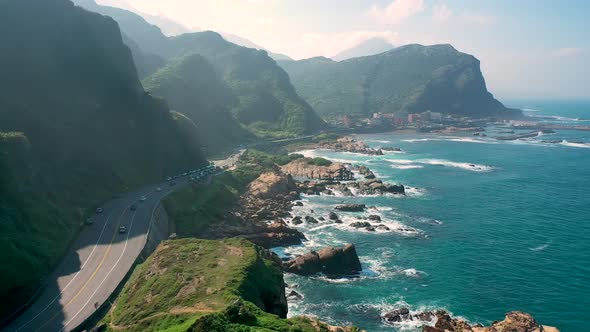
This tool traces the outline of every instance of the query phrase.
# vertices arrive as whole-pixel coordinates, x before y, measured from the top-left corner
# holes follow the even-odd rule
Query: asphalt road
[[[34,303],[5,329],[5,331],[71,331],[76,328],[92,315],[109,297],[122,281],[144,248],[154,213],[161,199],[173,191],[189,184],[188,177],[175,178],[176,186],[171,186],[166,182],[146,187],[126,194],[105,204],[103,213],[97,213],[94,217],[94,224],[85,226],[60,264],[47,279],[47,283]],[[127,232],[119,234],[119,226],[126,226]],[[139,197],[143,195],[147,198],[144,202],[139,202]],[[138,208],[134,211],[130,210],[132,205]],[[159,186],[163,191],[156,191]]]

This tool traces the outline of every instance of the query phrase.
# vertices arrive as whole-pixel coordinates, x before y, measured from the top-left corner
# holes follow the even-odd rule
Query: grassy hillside
[[[235,146],[253,140],[254,136],[244,128],[230,113],[230,109],[236,105],[238,101],[229,87],[219,78],[214,69],[201,55],[193,54],[172,62],[143,81],[144,88],[155,96],[166,99],[171,109],[182,113],[192,120],[198,128],[199,138],[209,152],[213,153],[229,146]]]
[[[183,239],[163,242],[147,260],[136,268],[111,310],[104,320],[110,331],[176,331],[213,332],[250,331],[305,332],[328,331],[326,326],[320,323],[306,318],[286,319],[287,307],[284,290],[284,284],[280,262],[267,251],[243,239],[225,239],[220,241],[189,239]]]
[[[332,117],[344,114],[369,114],[375,112],[422,112],[428,110],[439,112],[475,116],[495,116],[502,117],[517,116],[518,112],[506,108],[488,92],[480,68],[479,61],[473,56],[459,52],[449,45],[424,46],[420,45],[407,45],[376,55],[351,59],[339,62],[324,58],[315,58],[298,61],[281,61],[280,65],[288,72],[299,93],[324,117]]]
[[[194,132],[180,129],[179,121],[172,117],[165,103],[146,94],[139,81],[129,49],[124,45],[117,25],[112,19],[77,8],[66,0],[7,0],[0,2],[0,37],[5,48],[0,53],[0,151],[0,249],[2,264],[0,268],[0,296],[4,300],[0,308],[0,316],[27,300],[27,292],[40,282],[65,251],[86,216],[115,193],[159,180],[165,175],[198,166],[204,162]]]

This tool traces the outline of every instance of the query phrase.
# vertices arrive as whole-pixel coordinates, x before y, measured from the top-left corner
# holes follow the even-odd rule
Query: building
[[[416,123],[420,121],[421,121],[421,115],[419,114],[408,114],[407,122],[410,123]]]
[[[348,128],[352,128],[352,121],[349,115],[344,115],[342,119],[342,120],[344,127]]]
[[[430,121],[439,123],[442,122],[442,113],[438,112],[431,112],[430,115]]]

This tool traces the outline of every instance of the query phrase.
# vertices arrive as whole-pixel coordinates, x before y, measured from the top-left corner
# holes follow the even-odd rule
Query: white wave
[[[391,141],[387,140],[374,140],[368,139],[370,140],[363,140],[366,142],[372,142],[377,143],[388,144],[392,143]]]
[[[405,192],[407,196],[414,197],[420,197],[425,195],[426,194],[426,190],[425,189],[408,186],[405,186]]]
[[[522,111],[529,112],[539,112],[542,110],[527,108],[521,108]]]
[[[441,159],[422,159],[418,161],[421,163],[449,167],[458,168],[475,172],[489,172],[494,170],[494,167],[490,166],[470,163],[462,162],[455,162],[447,160]]]
[[[422,138],[418,139],[407,139],[401,141],[412,143],[421,142],[438,141],[459,142],[466,143],[489,144],[499,144],[499,142],[489,139],[478,139],[470,137],[465,137],[449,136],[447,137]]]
[[[550,241],[542,245],[537,247],[529,248],[529,250],[534,251],[542,251],[549,247],[552,243],[552,241]]]
[[[566,140],[564,140],[560,143],[559,144],[561,145],[570,147],[583,148],[590,148],[590,144],[588,143],[569,142]]]
[[[386,161],[391,163],[400,164],[406,165],[413,164],[417,161],[414,160],[404,159],[383,159]]]
[[[399,164],[403,166],[414,166],[422,164],[435,165],[441,166],[458,168],[476,172],[488,172],[494,170],[494,167],[490,166],[471,163],[463,162],[457,162],[441,159],[420,159],[416,160],[400,159],[383,159],[389,162],[395,164]],[[395,168],[396,165],[391,166]],[[399,167],[399,165],[396,166]]]
[[[393,165],[390,167],[397,169],[403,169],[401,170],[408,169],[417,169],[424,168],[424,166],[418,165],[409,164],[407,165]]]
[[[426,275],[426,273],[422,271],[420,271],[414,268],[408,268],[410,269],[405,269],[401,271],[401,275],[402,274],[408,277],[414,278],[418,278],[424,275]]]

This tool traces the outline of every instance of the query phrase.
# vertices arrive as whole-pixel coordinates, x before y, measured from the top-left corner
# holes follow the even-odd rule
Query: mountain
[[[182,113],[193,121],[199,130],[199,141],[203,142],[208,151],[217,151],[225,147],[239,144],[254,138],[232,115],[230,111],[237,103],[238,99],[229,87],[217,74],[214,68],[206,59],[199,55],[192,54],[172,62],[143,81],[145,89],[153,95],[166,99],[171,109]]]
[[[231,107],[231,112],[238,122],[260,138],[282,138],[293,137],[313,132],[322,128],[325,124],[304,99],[297,94],[284,70],[264,51],[251,48],[242,47],[227,41],[220,34],[213,32],[195,32],[167,38],[160,29],[146,22],[141,16],[123,9],[99,6],[91,0],[76,0],[78,4],[88,9],[111,17],[119,23],[122,32],[127,38],[140,73],[144,74],[146,79],[153,74],[160,58],[165,63],[174,62],[183,57],[198,53],[212,65],[216,74],[230,89],[236,101]],[[207,117],[194,120],[201,123],[201,127],[216,127],[206,123]],[[219,119],[207,118],[219,123]],[[221,114],[220,119],[225,119]],[[200,107],[196,105],[193,109]]]
[[[376,112],[394,113],[399,112],[422,112],[428,110],[477,117],[483,116],[512,117],[520,115],[519,111],[507,109],[488,92],[480,68],[480,62],[475,57],[458,51],[449,45],[422,46],[414,44],[396,48],[385,53],[338,62],[323,57],[297,61],[281,61],[280,65],[288,72],[297,90],[324,118],[335,117],[345,113],[366,115]]]
[[[272,52],[259,45],[258,45],[251,41],[247,39],[234,34],[226,33],[220,33],[224,39],[230,42],[244,47],[257,49],[266,51],[270,57],[277,61],[286,61],[293,60],[292,58],[286,55]]]
[[[110,18],[83,10],[66,0],[2,0],[0,4],[0,37],[3,42],[3,50],[0,54],[0,212],[0,296],[3,300],[0,309],[0,316],[28,299],[29,292],[62,256],[77,233],[82,221],[93,213],[95,207],[110,199],[113,194],[161,180],[164,176],[200,166],[204,163],[194,131],[187,130],[186,120],[174,117],[162,100],[151,97],[142,89],[130,51],[124,43],[117,23]]]
[[[390,50],[396,47],[382,38],[370,38],[349,49],[342,51],[336,55],[331,58],[336,61],[340,61],[347,60],[352,58],[361,57],[379,54]]]

